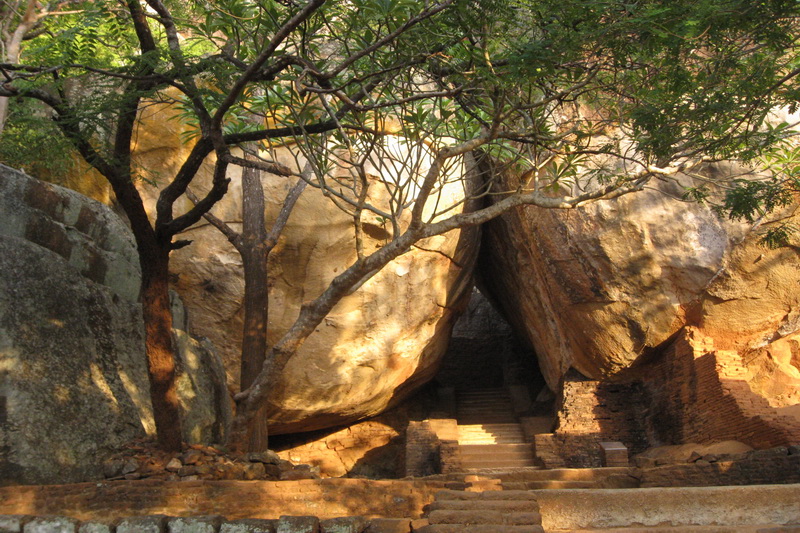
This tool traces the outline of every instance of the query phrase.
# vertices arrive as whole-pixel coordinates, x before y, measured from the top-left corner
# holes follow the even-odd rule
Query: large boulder
[[[532,207],[520,208],[486,225],[484,278],[519,332],[535,347],[544,375],[553,391],[570,366],[595,379],[613,376],[643,360],[685,325],[699,326],[718,348],[744,351],[763,350],[777,342],[771,352],[782,354],[772,362],[788,375],[799,377],[797,360],[787,339],[800,327],[800,276],[794,247],[770,250],[759,243],[759,231],[748,225],[720,218],[710,207],[676,200],[684,191],[673,182],[656,182],[653,189],[569,211],[548,210]],[[719,165],[708,170],[722,176],[742,172],[730,165]],[[775,216],[793,218],[792,210]]]
[[[479,230],[471,229],[426,239],[342,299],[302,346],[270,389],[267,410],[272,434],[320,429],[377,414],[405,397],[434,376],[445,350],[453,323],[469,297],[474,261],[477,254]],[[356,251],[352,218],[318,190],[309,186],[300,198],[269,260],[269,342],[276,342],[296,320],[301,305],[320,295],[333,278],[356,260]],[[243,312],[244,281],[240,256],[222,233],[203,221],[189,229],[180,237],[192,240],[193,244],[172,254],[171,265],[175,287],[188,306],[191,331],[210,339],[219,349],[226,366],[231,387],[238,388]],[[141,128],[137,136],[136,159],[139,168],[156,169],[164,177],[174,176],[190,147],[181,142],[182,127],[167,106],[150,106],[143,112]],[[425,147],[414,146],[397,136],[390,143],[394,151],[369,163],[367,170],[371,185],[369,198],[374,205],[386,206],[391,184],[413,179],[404,165],[407,157],[419,150],[413,161],[424,172],[432,157]],[[457,213],[474,176],[462,162],[447,174],[448,183],[432,198],[429,205],[452,206]],[[232,179],[227,196],[213,208],[212,213],[238,231],[241,227],[242,192],[239,168],[229,167],[228,177]],[[273,223],[294,180],[262,173],[268,229]],[[389,242],[386,222],[373,215],[365,218],[364,246],[367,254]],[[300,169],[303,160],[295,146],[276,147],[269,156],[290,167]],[[198,194],[207,189],[211,173],[206,164],[192,187]],[[153,211],[158,188],[141,185],[147,210]],[[177,204],[176,215],[190,207],[189,203]],[[333,173],[347,173],[334,167]]]
[[[125,442],[154,432],[144,348],[144,331],[140,306],[137,300],[140,278],[137,254],[129,230],[108,207],[67,189],[49,185],[0,165],[0,281],[0,483],[60,483],[102,478],[102,460]],[[182,349],[178,363],[181,401],[185,409],[185,439],[192,441],[220,441],[226,412],[230,410],[221,367],[201,343],[176,330]]]

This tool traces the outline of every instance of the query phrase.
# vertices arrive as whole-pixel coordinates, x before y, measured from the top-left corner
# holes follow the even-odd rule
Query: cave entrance
[[[440,396],[447,404],[447,396],[453,394],[453,402],[473,391],[503,390],[509,393],[515,416],[552,416],[554,397],[546,385],[534,350],[515,334],[510,324],[484,294],[474,288],[467,309],[455,324],[448,349],[436,378],[436,383],[442,392]]]

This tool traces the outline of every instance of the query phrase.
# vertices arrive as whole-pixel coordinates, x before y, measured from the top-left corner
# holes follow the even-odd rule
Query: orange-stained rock
[[[507,214],[485,227],[485,249],[491,258],[485,262],[484,273],[495,299],[501,302],[517,330],[535,346],[543,372],[552,389],[571,366],[591,378],[600,379],[630,368],[642,355],[660,347],[684,325],[696,325],[720,349],[744,351],[762,350],[771,363],[753,363],[761,372],[762,389],[766,392],[775,373],[787,376],[781,383],[795,387],[798,367],[791,339],[800,326],[800,268],[794,248],[768,249],[759,243],[759,230],[748,225],[723,219],[706,206],[677,201],[682,191],[675,185],[655,182],[654,189],[568,211],[522,208]],[[738,170],[730,165],[721,165],[713,171],[727,174]],[[791,209],[774,217],[793,216]]]

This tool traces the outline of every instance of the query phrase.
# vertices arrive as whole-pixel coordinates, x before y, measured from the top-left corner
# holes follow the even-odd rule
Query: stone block
[[[400,519],[378,518],[371,520],[366,530],[366,533],[408,533],[412,531],[411,526],[411,521],[408,519]]]
[[[35,518],[26,524],[23,529],[23,533],[76,533],[78,521],[71,518],[58,516],[44,516]]]
[[[368,523],[364,517],[358,516],[354,516],[350,517],[339,517],[320,521],[320,529],[321,533],[362,533],[366,530]]]
[[[320,533],[319,526],[319,520],[317,517],[309,516],[281,516],[277,524],[276,533]]]
[[[168,520],[167,529],[168,533],[216,533],[222,518],[215,516],[200,516],[198,517],[189,517],[173,518]]]
[[[623,443],[616,441],[599,442],[600,447],[602,463],[604,467],[623,467],[629,464],[627,447]]]
[[[2,515],[0,518],[0,533],[22,533],[24,524],[32,518],[24,515]]]
[[[104,523],[91,521],[93,522],[86,522],[82,523],[78,529],[78,533],[112,533],[115,531],[111,525]]]
[[[243,519],[224,523],[220,527],[220,533],[275,533],[278,520],[256,519]]]
[[[166,527],[167,517],[163,515],[152,515],[141,517],[131,517],[123,519],[116,525],[116,533],[165,533]]]

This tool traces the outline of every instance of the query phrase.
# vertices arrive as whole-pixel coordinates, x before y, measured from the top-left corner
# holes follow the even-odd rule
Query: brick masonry
[[[625,383],[611,383],[587,380],[572,372],[564,379],[555,433],[535,435],[536,455],[549,468],[576,467],[598,467],[603,465],[600,441],[622,441],[631,457],[649,447],[668,444],[701,443],[736,440],[758,449],[772,448],[800,443],[800,422],[795,418],[781,415],[762,397],[752,392],[746,380],[748,373],[737,352],[714,350],[711,341],[699,335],[695,328],[685,328],[657,359],[648,363],[639,380]]]
[[[589,380],[572,371],[564,377],[562,393],[557,412],[557,421],[554,433],[535,435],[536,456],[549,468],[583,468],[604,466],[601,442],[612,441],[621,441],[631,455],[642,452],[649,446],[643,421],[646,405],[644,390],[640,383],[612,383]],[[614,466],[622,466],[617,462]]]
[[[783,447],[749,452],[740,457],[704,457],[694,462],[667,465],[641,469],[638,475],[641,487],[680,487],[705,486],[750,485],[789,484],[800,484],[800,447],[796,446],[787,449]]]
[[[795,418],[781,415],[762,397],[752,392],[746,380],[747,372],[739,355],[735,352],[715,350],[710,340],[702,337],[694,328],[688,328],[681,333],[658,361],[650,365],[644,380],[644,387],[650,399],[649,413],[646,422],[654,444],[700,443],[730,440],[740,441],[757,449],[763,449],[800,443],[800,422]]]
[[[427,476],[444,472],[450,472],[459,470],[460,460],[458,454],[458,428],[456,419],[432,419],[420,421],[410,421],[406,433],[405,462],[405,475],[413,477]]]

